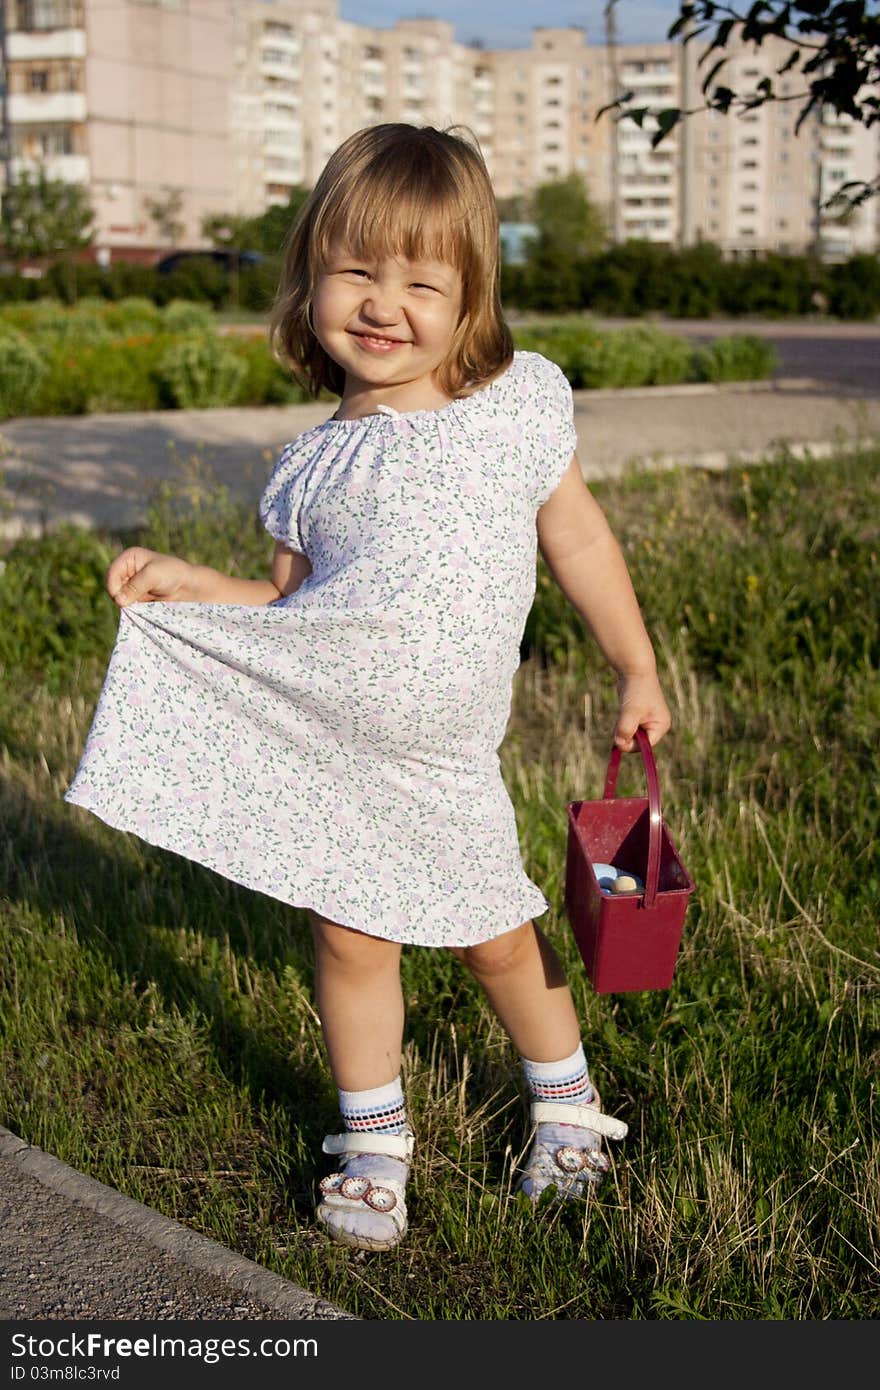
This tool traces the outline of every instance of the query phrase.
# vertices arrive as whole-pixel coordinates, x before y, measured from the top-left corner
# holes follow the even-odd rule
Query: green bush
[[[154,295],[159,304],[166,305],[174,300],[188,300],[210,304],[216,309],[226,305],[229,297],[229,279],[225,269],[207,257],[195,257],[169,272],[154,272]]]
[[[123,334],[128,335],[159,332],[162,324],[162,313],[158,306],[149,298],[142,296],[124,297],[116,302],[107,301],[103,309],[104,323],[113,334]]]
[[[720,306],[723,312],[739,315],[746,314],[773,318],[809,314],[813,309],[814,296],[821,285],[822,274],[808,258],[768,254],[760,259],[725,263],[723,279],[723,292]]]
[[[71,683],[84,662],[104,663],[116,633],[117,611],[104,592],[105,573],[112,557],[108,547],[91,532],[64,525],[44,538],[19,540],[7,554],[0,575],[0,667],[7,671],[18,670],[45,682],[52,692]]]
[[[230,336],[226,341],[229,349],[245,365],[245,372],[236,396],[236,403],[251,406],[267,404],[294,404],[305,403],[311,399],[308,393],[274,357],[265,336],[260,337],[242,336]]]
[[[31,406],[31,413],[42,415],[69,415],[102,412],[159,409],[163,403],[159,359],[165,340],[145,334],[121,339],[108,338],[104,341],[79,347],[65,341],[52,343],[47,351],[47,370]]]
[[[828,279],[829,311],[841,318],[851,320],[870,320],[880,314],[880,259],[877,255],[861,254],[851,258],[845,263],[831,267]]]
[[[228,406],[234,402],[247,372],[246,364],[213,333],[204,333],[193,331],[185,334],[166,348],[160,360],[159,369],[163,387],[173,405],[185,409]]]
[[[190,301],[182,299],[175,299],[166,304],[161,314],[162,326],[166,332],[174,334],[184,333],[192,330],[207,331],[213,329],[216,321],[214,312],[208,303]]]
[[[240,272],[238,288],[238,306],[242,309],[252,311],[261,315],[268,315],[273,303],[281,272],[281,257],[276,255],[268,256],[265,261],[255,266],[247,266]]]
[[[693,379],[693,347],[684,339],[647,325],[617,330],[602,330],[588,321],[513,330],[516,347],[540,352],[559,365],[575,389],[608,389],[683,382]]]
[[[694,366],[697,379],[714,382],[767,379],[779,365],[779,356],[774,346],[756,335],[743,334],[716,338],[710,345],[695,347],[694,352]]]
[[[23,334],[15,329],[0,324],[0,417],[9,417],[26,413],[36,393],[45,370],[45,365],[42,356],[28,341]]]

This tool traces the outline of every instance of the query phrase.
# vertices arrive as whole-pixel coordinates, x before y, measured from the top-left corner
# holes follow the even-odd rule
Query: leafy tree
[[[686,44],[705,37],[709,39],[697,65],[706,67],[701,86],[706,104],[690,109],[631,106],[635,93],[627,92],[600,109],[596,118],[613,109],[642,126],[649,115],[658,123],[651,142],[655,148],[683,118],[705,110],[743,113],[777,101],[801,102],[795,129],[797,133],[810,116],[827,107],[869,128],[880,119],[880,15],[868,13],[867,0],[799,0],[757,0],[748,7],[714,0],[679,0],[679,14],[666,36]],[[753,45],[756,49],[770,39],[783,40],[789,51],[775,71],[776,77],[791,73],[800,79],[800,91],[782,96],[769,76],[760,80],[753,90],[737,92],[723,81],[728,46]],[[856,206],[880,191],[880,181],[853,181],[843,184],[827,204]],[[609,11],[618,0],[608,0]]]
[[[287,202],[283,204],[272,205],[262,214],[254,220],[254,248],[272,256],[280,254],[286,237],[299,212],[309,197],[310,190],[302,186],[292,189]]]
[[[149,218],[153,221],[161,238],[173,246],[177,244],[183,236],[185,225],[181,218],[183,203],[183,193],[180,188],[166,187],[158,197],[144,197],[144,208]]]
[[[530,200],[526,194],[519,194],[496,199],[497,208],[499,220],[503,222],[516,223],[528,222],[531,216],[530,207]]]
[[[94,212],[85,186],[50,178],[41,165],[35,176],[25,169],[5,190],[0,201],[0,243],[10,261],[36,260],[63,263],[67,299],[75,302],[77,291],[75,254],[91,245],[94,239]]]
[[[583,179],[577,173],[572,173],[563,179],[538,185],[532,197],[531,220],[538,228],[533,250],[543,257],[569,261],[581,259],[603,248],[607,241],[607,229],[601,212],[590,200]]]

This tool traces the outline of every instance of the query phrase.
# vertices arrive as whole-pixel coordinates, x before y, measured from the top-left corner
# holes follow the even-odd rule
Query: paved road
[[[287,441],[332,413],[332,404],[283,407],[97,415],[85,417],[13,420],[0,425],[0,442],[5,442],[5,457],[0,456],[6,514],[0,513],[0,535],[35,534],[64,520],[112,529],[136,525],[144,518],[152,491],[162,480],[213,477],[235,496],[255,504],[274,458]],[[801,450],[829,451],[835,443],[880,437],[880,382],[873,388],[783,377],[770,383],[575,392],[575,413],[579,458],[588,480],[617,475],[629,467],[664,468],[680,464],[723,468],[732,458],[754,461],[782,442]]]
[[[681,320],[656,319],[657,326],[700,343],[707,343],[717,337],[751,332],[773,344],[779,356],[779,364],[775,376],[783,378],[810,378],[816,381],[837,383],[848,388],[856,387],[871,392],[880,392],[880,323],[824,323],[816,321]],[[602,319],[610,327],[632,326],[633,320]]]

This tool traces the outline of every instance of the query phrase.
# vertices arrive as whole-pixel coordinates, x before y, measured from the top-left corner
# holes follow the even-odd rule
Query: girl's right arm
[[[311,565],[307,557],[276,542],[270,581],[232,578],[206,566],[193,565],[184,560],[140,547],[130,547],[117,556],[109,568],[106,578],[106,590],[120,608],[139,602],[171,601],[250,605],[265,605],[294,592],[311,572]]]

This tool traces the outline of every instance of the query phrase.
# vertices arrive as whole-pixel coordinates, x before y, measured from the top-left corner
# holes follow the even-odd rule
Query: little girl
[[[549,904],[522,869],[514,812],[498,767],[522,633],[534,597],[536,546],[618,676],[619,706],[613,741],[630,751],[639,725],[656,744],[671,724],[650,644],[620,549],[579,471],[570,385],[559,368],[537,353],[515,351],[499,305],[498,218],[487,170],[471,140],[448,131],[386,123],[353,134],[331,157],[292,231],[272,322],[275,347],[315,395],[324,387],[341,397],[334,416],[301,434],[282,453],[262,496],[259,515],[276,542],[270,579],[244,580],[134,546],[109,566],[107,590],[121,609],[118,637],[81,764],[65,797],[108,823],[308,912],[315,946],[317,1006],[341,1110],[342,1132],[323,1141],[337,1168],[321,1181],[318,1216],[334,1239],[366,1249],[392,1248],[406,1231],[405,1185],[414,1144],[400,1078],[404,1010],[399,969],[402,944],[449,948],[471,969],[521,1057],[532,1100],[533,1143],[519,1186],[533,1201],[551,1184],[558,1200],[581,1197],[609,1166],[601,1137],[623,1138],[627,1125],[603,1113],[587,1069],[573,1001],[554,951],[533,921]]]

